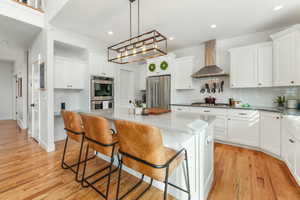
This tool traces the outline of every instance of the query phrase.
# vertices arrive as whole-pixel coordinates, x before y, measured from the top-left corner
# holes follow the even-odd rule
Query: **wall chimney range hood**
[[[205,42],[205,66],[191,76],[193,78],[201,78],[214,77],[229,76],[229,74],[226,74],[223,69],[222,69],[216,65],[216,40],[212,40]]]

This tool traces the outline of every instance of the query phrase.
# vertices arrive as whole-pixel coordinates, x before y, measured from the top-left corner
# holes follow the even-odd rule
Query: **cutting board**
[[[148,110],[150,115],[158,115],[171,112],[171,110],[159,108],[151,108]]]

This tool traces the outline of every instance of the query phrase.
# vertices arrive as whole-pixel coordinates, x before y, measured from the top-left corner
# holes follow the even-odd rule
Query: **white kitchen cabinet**
[[[300,148],[300,140],[298,140],[298,137],[294,137],[299,134],[299,121],[300,117],[292,116],[283,116],[282,123],[282,157],[283,159],[286,163],[290,171],[295,178],[299,185],[300,185],[300,156],[299,152]]]
[[[90,53],[89,56],[89,69],[90,75],[95,76],[113,77],[114,77],[114,72],[115,64],[111,63],[108,62],[105,57],[104,58],[101,54],[95,53]]]
[[[175,89],[179,90],[194,89],[193,80],[191,76],[193,72],[194,64],[194,57],[190,56],[191,57],[185,57],[176,59],[174,65],[175,63],[174,71],[175,69]]]
[[[295,140],[295,166],[296,164],[295,173],[296,180],[298,184],[299,186],[300,184],[300,140],[296,139]]]
[[[273,83],[273,43],[271,42],[266,42],[268,43],[263,43],[258,45],[257,49],[258,53],[258,87],[272,87]]]
[[[196,107],[190,107],[190,112],[197,113],[204,115],[212,115],[216,116],[215,122],[213,128],[214,138],[217,139],[221,140],[226,141],[228,140],[227,129],[227,109],[218,108],[214,108]]]
[[[86,75],[85,76],[86,64],[84,63],[79,61],[75,61],[71,59],[67,58],[59,57],[56,56],[54,59],[54,88],[59,89],[84,89],[85,85]]]
[[[281,115],[278,113],[264,112],[260,112],[260,147],[265,150],[278,156],[280,156],[281,152]]]
[[[273,56],[272,49],[272,45],[271,41],[266,43],[262,43],[254,45],[236,48],[229,50],[230,52],[231,65],[230,68],[231,75],[230,80],[230,88],[238,88],[261,87],[268,87],[272,86],[272,54]]]
[[[139,75],[139,90],[146,90],[146,86],[147,72],[147,67],[144,65],[143,64],[140,68]]]
[[[273,39],[274,58],[273,77],[273,86],[291,86],[300,85],[300,57],[299,59],[300,51],[300,29],[299,25],[290,28],[281,32],[275,34],[270,37]]]
[[[239,144],[252,146],[257,147],[259,147],[259,111],[237,110],[234,109],[229,111],[228,122],[228,140],[231,142]]]
[[[171,106],[171,110],[175,112],[190,112],[190,107],[184,106]]]

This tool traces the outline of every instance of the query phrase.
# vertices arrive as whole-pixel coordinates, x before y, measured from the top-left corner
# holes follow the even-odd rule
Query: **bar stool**
[[[114,155],[118,154],[117,153],[118,147],[118,137],[114,131],[110,131],[109,128],[108,121],[101,117],[82,114],[81,117],[82,117],[85,133],[84,139],[88,144],[86,151],[85,159],[87,159],[89,148],[93,149],[95,151],[103,154],[110,157],[110,164],[107,166],[99,170],[92,174],[87,176],[85,176],[87,165],[85,161],[83,172],[83,176],[82,187],[91,187],[104,198],[108,200],[108,195],[111,177],[111,174],[117,171],[118,167],[113,170]],[[106,177],[108,177],[106,193],[104,194],[94,186],[94,184]],[[87,180],[107,169],[109,169],[109,172],[101,177],[91,182]]]
[[[84,143],[83,136],[84,134],[80,115],[74,112],[68,111],[61,111],[61,115],[63,119],[66,133],[67,135],[65,142],[63,154],[62,158],[61,167],[64,169],[69,169],[76,174],[75,180],[79,182],[83,181],[78,178],[79,172],[80,164],[84,162],[85,161],[81,161],[81,159],[83,148],[83,141]],[[69,139],[69,138],[76,142],[80,143],[80,148],[78,160],[76,163],[69,165],[65,162],[65,156]],[[94,156],[88,159],[89,160],[94,158],[97,156]],[[74,171],[73,167],[74,167],[77,166],[77,167]]]
[[[154,127],[136,123],[120,120],[116,120],[115,123],[119,139],[119,153],[121,154],[120,163],[120,168],[118,177],[117,194],[116,200],[121,200],[140,185],[143,181],[145,175],[151,178],[150,185],[136,198],[139,199],[152,185],[153,179],[160,181],[165,183],[164,194],[164,200],[168,199],[167,196],[168,185],[180,190],[188,194],[188,199],[190,199],[190,189],[189,176],[187,152],[186,149],[181,149],[180,151],[176,151],[167,147],[163,146],[160,130]],[[121,173],[123,164],[132,169],[142,174],[141,180],[126,193],[119,198]],[[186,171],[185,178],[187,190],[181,188],[167,181],[172,172],[185,160],[185,167]]]

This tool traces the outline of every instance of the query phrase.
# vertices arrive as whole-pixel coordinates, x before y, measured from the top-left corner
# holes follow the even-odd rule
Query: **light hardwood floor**
[[[64,170],[60,168],[61,157],[64,143],[59,141],[56,145],[56,151],[52,153],[46,153],[24,132],[20,131],[14,121],[0,121],[0,200],[59,200],[77,200],[82,199],[87,200],[102,199],[96,192],[91,189],[82,189],[80,185],[74,181],[74,174],[68,170]],[[216,144],[215,151],[215,179],[214,186],[210,194],[209,200],[259,200],[270,199],[287,200],[300,199],[300,190],[282,162],[261,153],[220,144]],[[162,192],[153,187],[140,199],[147,200],[157,200],[162,199]],[[139,180],[128,174],[124,174],[122,181],[122,193]],[[71,151],[66,155],[71,163],[77,156],[78,145],[72,142]],[[103,161],[99,159],[90,162],[88,167],[92,170],[98,169],[107,164]],[[117,174],[113,174],[110,199],[114,199]],[[147,185],[145,182],[141,187],[125,199],[134,199]],[[105,191],[105,180],[99,182],[98,187]]]

